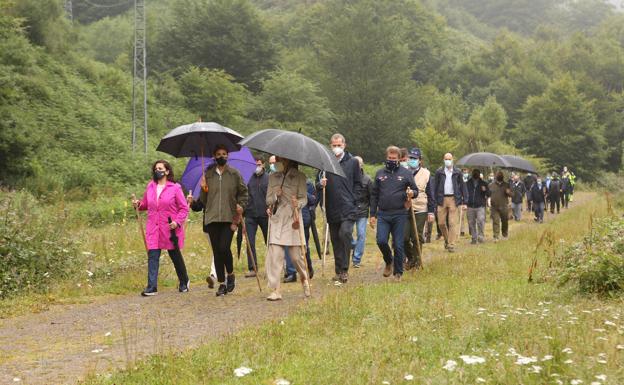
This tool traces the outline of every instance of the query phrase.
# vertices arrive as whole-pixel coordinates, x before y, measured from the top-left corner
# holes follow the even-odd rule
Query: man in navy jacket
[[[400,149],[395,146],[389,146],[386,151],[386,157],[385,168],[379,170],[375,177],[371,197],[371,217],[370,221],[372,226],[377,225],[377,243],[386,264],[383,276],[388,277],[393,273],[396,280],[400,281],[403,271],[404,245],[404,228],[408,219],[408,208],[411,208],[411,200],[417,196],[418,190],[411,172],[405,168],[399,165]],[[392,233],[394,252],[394,258],[389,245],[389,237]]]
[[[453,165],[453,156],[450,152],[444,155],[444,166],[437,170],[434,179],[434,186],[438,215],[438,224],[443,234],[445,241],[445,248],[450,252],[455,252],[455,242],[459,234],[457,228],[458,213],[457,212],[458,208],[462,211],[466,209],[468,194],[461,171]],[[448,214],[448,227],[446,220]]]

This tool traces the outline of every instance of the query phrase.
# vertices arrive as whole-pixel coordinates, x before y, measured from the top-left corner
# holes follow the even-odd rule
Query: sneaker
[[[477,240],[476,239],[472,239],[471,242],[472,246],[473,245],[477,244]]]
[[[347,283],[348,279],[348,273],[346,272],[344,272],[340,274],[340,282],[344,284],[345,283]]]
[[[385,266],[385,268],[383,274],[384,277],[389,277],[392,273],[392,265],[391,263],[387,263]]]
[[[256,277],[256,275],[255,271],[251,270],[252,271],[248,271],[244,276],[246,278],[251,278]]]
[[[157,295],[157,289],[150,289],[146,288],[141,294],[141,296],[147,297],[149,296],[153,296]]]
[[[228,293],[232,292],[234,290],[235,286],[235,275],[233,274],[231,274],[227,276],[226,288]]]
[[[269,301],[278,301],[282,299],[282,297],[280,293],[276,290],[272,292],[267,297],[268,302]]]
[[[297,282],[297,278],[296,274],[293,274],[286,276],[283,281],[285,283],[290,283]]]
[[[208,287],[211,289],[214,288],[216,280],[214,276],[213,275],[209,275],[208,277],[207,275],[206,282],[208,283]]]
[[[310,285],[308,280],[304,280],[302,284],[303,285],[303,289],[305,297],[310,297],[311,295]]]
[[[361,264],[360,263],[356,263],[354,262],[353,264],[353,268],[360,268],[361,266]]]
[[[333,282],[340,282],[340,275],[338,274],[336,274],[332,279]]]
[[[508,240],[508,236],[503,236],[502,239],[504,241]]]
[[[461,237],[464,237],[465,236],[465,232],[463,231],[461,231],[460,234]]]
[[[225,284],[220,284],[216,293],[216,296],[225,296],[223,295],[227,294],[227,288]]]
[[[189,292],[190,284],[190,280],[187,280],[187,282],[185,284],[183,283],[182,282],[179,286],[179,292]]]
[[[448,247],[447,250],[448,253],[455,253],[455,249],[452,247]]]
[[[401,282],[402,275],[400,274],[395,274],[394,277],[394,281],[397,282]]]

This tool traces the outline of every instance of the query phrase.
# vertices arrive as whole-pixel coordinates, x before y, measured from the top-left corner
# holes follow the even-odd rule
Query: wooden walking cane
[[[243,217],[241,222],[242,226],[243,236],[245,240],[248,257],[251,259],[253,268],[255,273],[258,286],[260,292],[262,292],[261,285],[259,278],[258,271],[256,263],[256,255],[252,252],[251,247],[249,243],[248,236],[244,219]]]
[[[413,208],[410,205],[410,208],[409,208],[411,220],[413,227],[416,240],[418,252],[419,252],[420,264],[420,269],[423,269],[423,263],[422,246],[420,242],[415,215]]]
[[[309,284],[309,267],[307,261],[307,245],[305,239],[304,231],[303,227],[299,222],[299,210],[295,207],[293,207],[293,223],[292,228],[298,230],[300,238],[302,258],[303,258],[306,271],[308,275],[308,286]],[[311,293],[311,286],[310,291]]]
[[[323,210],[324,225],[325,229],[323,250],[322,259],[322,277],[325,277],[324,273],[325,269],[325,264],[328,245],[329,227],[327,220],[327,214],[326,209],[327,211],[326,192],[326,182],[323,186],[323,190],[322,194],[323,198]],[[322,179],[326,179],[326,173],[324,170],[322,174]]]
[[[137,221],[139,225],[139,229],[142,236],[143,241],[144,245],[146,251],[149,251],[148,246],[146,241],[146,237],[145,232],[143,226],[142,220],[139,213],[138,207],[135,207],[135,210]],[[132,198],[133,202],[136,201],[136,195],[132,193]]]

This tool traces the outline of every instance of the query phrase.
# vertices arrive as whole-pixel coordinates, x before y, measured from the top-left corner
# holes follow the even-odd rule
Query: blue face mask
[[[409,167],[412,168],[418,168],[419,166],[419,159],[409,159],[408,164]]]
[[[276,168],[275,164],[270,164],[269,168],[271,172],[275,172],[277,171]]]
[[[446,167],[451,167],[453,165],[453,161],[448,159],[446,159],[445,158],[444,163]]]

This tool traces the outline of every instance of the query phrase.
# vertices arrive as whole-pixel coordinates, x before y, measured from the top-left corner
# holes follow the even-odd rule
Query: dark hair
[[[228,154],[229,152],[227,148],[224,144],[219,144],[217,145],[216,145],[212,153],[213,157],[217,151],[220,150],[225,150]]]
[[[155,161],[152,166],[152,172],[156,171],[155,170],[156,165],[160,163],[164,165],[165,169],[170,173],[166,176],[168,181],[174,182],[174,173],[172,167],[168,161],[161,159],[156,161]]]
[[[408,156],[408,152],[407,148],[400,148],[399,151],[399,157],[402,159]]]
[[[257,161],[261,161],[263,164],[266,163],[264,158],[260,156],[254,158],[256,162]]]
[[[472,171],[472,175],[474,179],[475,173],[479,179],[480,177],[481,171],[478,169],[473,169]]]

